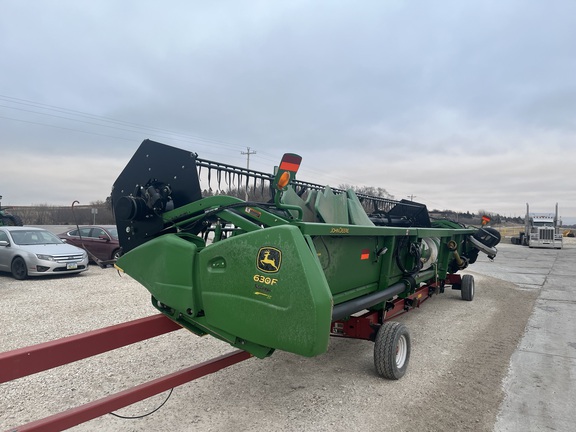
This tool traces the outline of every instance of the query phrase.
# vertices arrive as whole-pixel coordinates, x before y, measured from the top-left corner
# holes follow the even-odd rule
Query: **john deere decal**
[[[279,271],[281,266],[281,262],[282,254],[280,250],[272,247],[261,247],[258,253],[257,262],[257,268],[262,271],[268,273],[275,273]]]

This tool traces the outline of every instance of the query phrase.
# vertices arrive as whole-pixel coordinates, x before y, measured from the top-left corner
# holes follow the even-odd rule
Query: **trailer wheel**
[[[463,275],[461,282],[461,298],[466,301],[472,301],[474,297],[474,293],[475,289],[474,279],[472,275]]]
[[[385,322],[378,331],[376,336],[374,350],[374,362],[377,373],[384,378],[392,380],[399,380],[405,373],[408,366],[410,355],[410,335],[406,326],[398,322]]]

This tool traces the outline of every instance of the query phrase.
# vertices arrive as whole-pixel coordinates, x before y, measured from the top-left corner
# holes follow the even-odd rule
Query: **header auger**
[[[451,221],[431,221],[425,205],[375,197],[300,181],[295,178],[302,158],[294,154],[285,154],[274,175],[200,159],[195,153],[147,140],[141,145],[113,185],[112,196],[123,254],[116,266],[150,290],[154,307],[179,324],[198,335],[209,334],[262,359],[278,349],[306,356],[320,355],[327,350],[330,336],[353,337],[375,341],[375,363],[377,371],[387,378],[398,379],[405,373],[410,353],[410,337],[405,325],[386,321],[394,316],[418,306],[433,294],[443,292],[446,285],[461,290],[463,300],[473,300],[474,283],[471,275],[460,276],[456,273],[476,261],[479,251],[495,257],[500,235],[489,227],[468,228]],[[259,199],[245,200],[228,195],[203,196],[200,182],[204,175],[212,183],[251,190]],[[374,209],[368,216],[362,204]]]

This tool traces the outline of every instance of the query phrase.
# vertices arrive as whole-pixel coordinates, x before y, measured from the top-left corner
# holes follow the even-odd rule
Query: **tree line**
[[[106,225],[115,225],[115,220],[111,203],[111,196],[102,201],[94,201],[87,205],[57,206],[46,204],[12,207],[9,212],[20,217],[25,225],[72,225],[76,224],[85,225],[93,224]],[[523,217],[506,217],[499,214],[481,209],[478,213],[460,212],[433,209],[428,211],[431,216],[437,218],[445,218],[468,224],[476,224],[483,215],[490,216],[492,225],[499,225],[505,223],[510,223],[522,225],[524,221]],[[233,196],[253,202],[266,202],[272,199],[268,185],[250,185],[246,187],[241,187],[219,190],[205,189],[202,194],[204,197],[218,195],[224,195]],[[357,187],[341,183],[337,188],[345,190],[350,188],[359,193],[393,200],[395,197],[382,188],[366,187]],[[365,205],[365,209],[368,213],[372,210]]]
[[[61,206],[57,206],[46,204],[39,204],[28,206],[23,206],[13,207],[8,210],[11,214],[19,216],[25,225],[89,225],[93,224],[104,225],[114,225],[115,221],[109,199],[105,201],[97,201],[93,202],[88,205]]]

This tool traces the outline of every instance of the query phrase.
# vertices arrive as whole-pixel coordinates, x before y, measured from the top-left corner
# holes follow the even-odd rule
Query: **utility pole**
[[[249,169],[250,157],[251,154],[255,154],[258,152],[254,151],[250,152],[250,147],[247,147],[247,152],[241,152],[242,155],[247,155],[247,169]]]
[[[412,200],[417,196],[413,195],[409,195],[408,198],[410,198],[410,201],[414,201]]]
[[[252,154],[256,154],[256,151],[251,151],[250,147],[247,147],[247,151],[245,152],[241,152],[242,155],[247,155],[247,169],[251,168],[250,167],[250,155]],[[247,189],[246,187],[245,196],[246,201],[248,201],[248,187]]]

